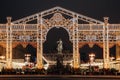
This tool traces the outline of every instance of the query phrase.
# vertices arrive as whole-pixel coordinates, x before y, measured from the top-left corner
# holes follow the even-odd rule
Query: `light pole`
[[[112,56],[111,58],[110,56],[110,61],[112,61],[116,58]]]
[[[94,53],[90,53],[89,56],[90,63],[91,65],[94,61],[95,55]]]
[[[3,60],[5,59],[5,56],[0,56],[0,59]]]
[[[0,56],[0,62],[3,63],[4,63],[5,56]]]
[[[116,58],[112,56],[110,58],[111,66],[110,64],[111,68],[114,68],[114,65],[113,60]]]
[[[30,61],[31,54],[25,54],[25,62],[28,64]]]
[[[91,68],[91,67],[94,62],[95,54],[94,53],[90,53],[89,56],[89,60],[90,64],[89,67],[90,73],[92,71]]]
[[[0,56],[0,61],[1,59],[0,63],[2,63],[2,65],[0,67],[3,68],[5,67],[5,63],[4,62],[5,56]]]

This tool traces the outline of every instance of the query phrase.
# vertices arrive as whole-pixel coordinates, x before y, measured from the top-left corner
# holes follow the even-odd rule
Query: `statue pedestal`
[[[63,64],[63,55],[64,54],[61,53],[57,54],[56,61],[56,66],[58,73],[58,74],[62,74],[63,68],[64,67]]]
[[[57,63],[64,65],[63,64],[63,54],[61,53],[59,54],[57,54],[57,60],[56,58]]]

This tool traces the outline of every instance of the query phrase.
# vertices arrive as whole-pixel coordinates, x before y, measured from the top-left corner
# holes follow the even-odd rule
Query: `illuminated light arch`
[[[11,22],[11,17],[7,17],[7,23],[5,24],[0,24],[0,42],[5,42],[6,50],[6,55],[7,67],[10,68],[12,67],[11,62],[12,64],[12,47],[14,47],[14,42],[26,43],[25,44],[25,45],[28,43],[36,43],[34,44],[37,49],[37,66],[38,68],[42,68],[43,66],[42,60],[43,56],[43,43],[46,39],[46,35],[51,28],[57,26],[63,27],[68,32],[70,40],[73,44],[73,66],[74,68],[78,68],[80,67],[79,54],[79,47],[80,47],[85,44],[90,44],[89,42],[96,44],[103,48],[103,56],[104,64],[104,68],[109,68],[109,48],[114,45],[109,43],[119,44],[117,45],[120,46],[119,42],[120,40],[120,24],[109,24],[108,21],[109,18],[108,17],[104,17],[104,22],[91,18],[63,8],[57,6],[57,7],[52,8],[38,13],[34,14],[18,20]],[[34,20],[38,20],[36,24],[29,24],[27,23]],[[50,18],[45,19],[44,17],[52,14],[54,15]],[[79,23],[79,19],[80,20],[87,22],[87,24],[83,24]],[[66,15],[72,17],[70,18],[66,18],[63,16]],[[80,45],[81,41],[84,44]],[[62,15],[63,13],[64,15]],[[2,43],[1,45],[3,45]]]
[[[69,30],[64,27],[60,26],[61,27],[53,27],[49,28],[49,30],[47,30],[47,31],[44,36],[45,36],[45,42],[47,38],[46,39],[48,32],[49,34],[49,31],[54,28],[59,28],[57,29],[61,28],[65,29],[68,34],[69,38],[70,41],[71,39],[70,38],[71,36]]]

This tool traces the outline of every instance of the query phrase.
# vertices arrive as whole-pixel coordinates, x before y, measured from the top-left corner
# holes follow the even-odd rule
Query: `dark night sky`
[[[104,16],[106,16],[110,17],[110,23],[120,23],[120,4],[119,6],[120,0],[0,0],[0,23],[6,22],[6,16],[12,16],[14,21],[15,20],[16,20],[23,17],[28,16],[41,11],[44,10],[57,6],[61,6],[62,7],[73,11],[90,17],[97,19],[102,21]]]
[[[110,17],[110,18],[109,22],[112,23],[120,23],[120,0],[0,0],[0,23],[6,23],[6,17],[8,16],[12,16],[13,20],[13,21],[19,19],[33,14],[41,11],[55,7],[55,6],[59,6],[70,10],[84,15],[87,16],[103,21],[103,17],[106,16]],[[94,47],[97,49],[100,49],[96,47]],[[86,48],[88,47],[84,48],[84,49],[88,49]],[[90,51],[89,49],[88,53]],[[53,31],[55,32],[54,29]],[[54,36],[56,36],[55,34]],[[83,53],[85,53],[84,51]],[[52,32],[51,33],[52,35]]]

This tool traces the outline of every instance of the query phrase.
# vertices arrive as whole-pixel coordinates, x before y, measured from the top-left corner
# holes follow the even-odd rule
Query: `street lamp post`
[[[4,63],[5,56],[0,56],[0,62],[3,63]]]
[[[90,53],[89,55],[90,63],[91,65],[94,61],[95,55],[94,53]]]
[[[94,62],[95,54],[94,53],[90,53],[89,56],[89,63],[90,61],[89,69],[91,73],[91,67]]]
[[[111,68],[114,68],[114,65],[113,60],[116,58],[112,56],[110,58],[111,66],[110,64]]]
[[[0,59],[3,60],[5,59],[5,56],[0,56]]]
[[[25,54],[25,62],[28,64],[30,61],[31,54]]]
[[[116,58],[112,56],[111,58],[110,56],[110,61],[112,61]]]
[[[4,68],[5,67],[4,63],[5,64],[4,62],[5,56],[0,56],[0,61],[1,59],[0,63],[2,63],[1,68]]]

